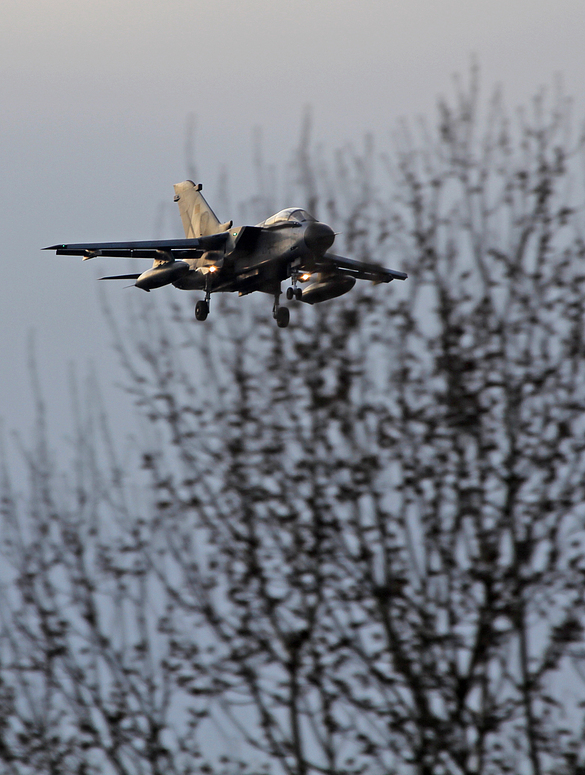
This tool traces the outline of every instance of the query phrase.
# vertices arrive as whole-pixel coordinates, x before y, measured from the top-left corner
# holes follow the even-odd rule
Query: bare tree
[[[361,151],[345,147],[327,164],[322,155],[305,194],[332,223],[351,253],[405,268],[410,278],[400,290],[365,287],[329,305],[295,309],[295,324],[284,332],[270,325],[261,302],[223,300],[203,327],[176,305],[169,315],[147,308],[116,340],[130,390],[149,425],[150,440],[141,441],[141,472],[124,476],[106,435],[97,452],[98,428],[79,412],[75,479],[57,480],[43,445],[26,456],[32,481],[27,502],[18,503],[4,474],[4,552],[15,570],[4,586],[0,698],[0,750],[14,772],[164,772],[280,770],[289,773],[579,773],[585,765],[583,695],[585,410],[582,188],[577,161],[584,142],[571,139],[569,105],[560,93],[540,96],[512,122],[496,95],[483,119],[474,73],[470,85],[457,87],[455,100],[440,102],[438,126],[400,127],[392,151],[382,157],[369,139]],[[307,170],[312,153],[306,124],[300,165]]]

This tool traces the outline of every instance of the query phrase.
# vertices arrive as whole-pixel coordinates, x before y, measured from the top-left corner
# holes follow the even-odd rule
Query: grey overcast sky
[[[183,149],[186,115],[197,114],[197,167],[212,203],[221,163],[229,169],[232,202],[243,201],[250,192],[251,130],[262,127],[266,159],[277,166],[288,159],[297,138],[304,105],[313,105],[316,137],[332,146],[360,139],[364,132],[373,132],[381,144],[398,117],[432,113],[438,95],[449,93],[453,72],[467,73],[472,54],[480,64],[485,95],[500,83],[509,106],[527,101],[537,88],[562,74],[566,92],[575,97],[577,117],[585,116],[585,0],[270,0],[50,0],[3,0],[0,9],[0,220],[2,239],[0,414],[9,428],[30,423],[30,393],[26,367],[27,332],[35,331],[41,379],[58,418],[67,408],[67,363],[76,362],[82,373],[93,360],[107,390],[117,375],[99,307],[97,275],[117,271],[113,261],[96,266],[38,251],[54,242],[152,238],[159,202],[172,199],[172,184],[186,177]],[[113,306],[124,304],[133,291],[110,284],[105,290]],[[235,214],[218,212],[223,219]]]

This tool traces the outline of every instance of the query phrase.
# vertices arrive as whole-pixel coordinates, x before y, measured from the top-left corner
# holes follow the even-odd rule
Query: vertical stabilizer
[[[230,228],[231,223],[221,224],[201,193],[202,185],[188,180],[174,185],[175,196],[174,200],[178,205],[186,237],[193,238],[215,234]]]

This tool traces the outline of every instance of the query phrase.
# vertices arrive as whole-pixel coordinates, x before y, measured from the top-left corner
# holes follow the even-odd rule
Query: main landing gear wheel
[[[290,315],[289,309],[286,307],[278,307],[276,311],[275,315],[277,326],[281,328],[285,328],[289,325]]]
[[[203,300],[199,300],[196,304],[195,309],[195,318],[199,321],[205,321],[209,313],[209,305],[207,301]]]

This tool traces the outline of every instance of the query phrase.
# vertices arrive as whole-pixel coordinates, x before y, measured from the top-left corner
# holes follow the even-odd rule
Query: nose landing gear
[[[297,299],[295,300],[300,301],[302,297],[302,289],[297,287],[297,283],[299,279],[301,272],[296,268],[291,268],[291,278],[292,286],[286,289],[286,296],[288,300]]]
[[[302,297],[302,288],[290,287],[286,291],[286,296],[288,300],[296,299],[296,300],[300,301]]]

